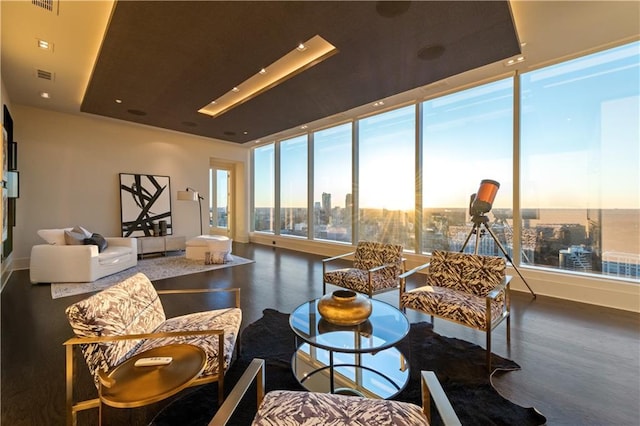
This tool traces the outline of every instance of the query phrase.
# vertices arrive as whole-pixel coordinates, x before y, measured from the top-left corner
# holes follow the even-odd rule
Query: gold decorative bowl
[[[318,302],[317,309],[323,319],[333,324],[345,326],[356,325],[366,321],[372,312],[372,308],[371,301],[365,296],[349,290],[337,290],[330,294],[324,295]]]

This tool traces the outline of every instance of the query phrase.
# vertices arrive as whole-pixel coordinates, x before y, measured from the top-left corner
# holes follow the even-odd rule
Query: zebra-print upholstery
[[[404,272],[403,253],[403,247],[399,245],[387,244],[376,242],[360,241],[354,254],[353,267],[333,270],[323,272],[325,290],[327,283],[346,288],[361,293],[371,295],[386,290],[398,288],[399,284],[399,275]]]
[[[509,279],[506,275],[506,260],[500,257],[441,251],[435,250],[432,255],[428,268],[426,285],[405,292],[405,284],[404,280],[412,271],[402,275],[400,305],[402,309],[410,308],[434,316],[453,321],[466,326],[487,332],[487,361],[490,369],[490,334],[492,329],[504,319],[507,318],[507,340],[510,335],[509,312]]]
[[[250,387],[255,386],[258,407],[258,411],[253,420],[252,426],[370,426],[397,426],[430,425],[432,409],[432,404],[440,416],[441,423],[445,426],[462,426],[434,371],[420,371],[421,393],[422,407],[405,402],[314,392],[304,392],[289,390],[272,390],[265,394],[266,379],[264,359],[254,358],[239,379],[227,398],[211,420],[208,425],[226,425],[232,423],[234,412]]]
[[[251,426],[299,425],[368,426],[392,425],[397,426],[416,426],[429,424],[422,408],[414,404],[396,401],[364,398],[360,397],[321,393],[298,391],[274,391],[266,393]]]
[[[216,330],[224,329],[225,340],[224,344],[225,370],[230,363],[242,317],[241,310],[237,308],[222,309],[185,315],[167,320],[159,297],[152,284],[144,274],[139,273],[111,287],[68,307],[66,313],[70,324],[77,337],[100,337],[175,331]],[[218,373],[218,336],[205,335],[143,340],[125,340],[113,342],[84,344],[81,347],[85,360],[97,386],[99,369],[107,371],[134,355],[146,350],[171,343],[186,343],[201,347],[207,355],[207,363],[202,376]]]

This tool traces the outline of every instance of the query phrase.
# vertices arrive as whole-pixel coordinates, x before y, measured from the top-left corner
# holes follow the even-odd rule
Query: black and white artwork
[[[2,220],[2,242],[6,241],[8,237],[8,193],[6,187],[6,183],[8,171],[8,135],[7,131],[3,126],[2,131],[2,177],[1,181],[2,185],[1,193],[2,201],[2,208],[1,212]]]
[[[160,176],[141,174],[132,174],[120,173],[120,188],[122,235],[126,237],[147,236],[154,236],[154,224],[156,231],[166,222],[166,234],[172,234],[171,213],[170,178],[166,176]]]

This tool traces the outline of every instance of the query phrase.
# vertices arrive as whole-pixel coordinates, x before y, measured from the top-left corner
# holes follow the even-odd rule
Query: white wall
[[[61,113],[20,105],[13,105],[11,112],[14,123],[14,138],[18,147],[18,169],[20,173],[20,197],[17,201],[17,216],[14,231],[14,250],[15,268],[28,267],[31,246],[42,242],[36,233],[38,229],[79,225],[106,236],[120,236],[120,206],[119,173],[134,173],[170,176],[173,231],[175,235],[184,235],[188,238],[200,234],[196,203],[176,201],[176,192],[189,186],[201,192],[204,197],[202,212],[204,225],[207,223],[208,199],[208,169],[212,158],[236,164],[239,171],[237,175],[234,239],[247,243],[249,226],[248,173],[249,149],[234,144],[90,115],[77,115]]]

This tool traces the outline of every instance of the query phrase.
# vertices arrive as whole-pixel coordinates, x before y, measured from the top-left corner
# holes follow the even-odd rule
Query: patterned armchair
[[[359,241],[355,251],[322,260],[323,270],[323,294],[326,294],[326,283],[346,288],[356,292],[366,294],[370,297],[375,294],[396,289],[401,285],[399,277],[404,271],[405,261],[402,256],[404,248],[400,245],[386,244],[377,242]],[[354,255],[353,267],[331,270],[327,270],[329,263],[344,258]]]
[[[406,402],[376,399],[325,393],[281,390],[270,391],[265,396],[265,375],[264,360],[260,359],[253,360],[209,424],[209,426],[224,426],[229,422],[234,411],[254,380],[258,383],[256,387],[258,404],[258,410],[251,424],[253,426],[290,425],[377,426],[429,426],[431,419],[430,407],[432,400],[445,426],[460,426],[460,422],[434,373],[430,371],[421,371],[422,391],[422,407]]]
[[[401,309],[410,308],[430,315],[432,322],[434,316],[486,332],[487,367],[491,372],[491,331],[506,318],[507,343],[510,339],[510,302],[509,285],[511,277],[505,275],[506,265],[505,259],[497,256],[487,256],[435,250],[432,255],[430,263],[419,266],[401,275],[400,304]],[[427,267],[427,284],[406,292],[406,278],[411,275]]]
[[[231,362],[242,318],[238,289],[209,289],[156,291],[149,279],[141,272],[66,309],[66,314],[76,337],[66,340],[67,392],[67,423],[76,425],[76,412],[101,406],[98,398],[74,403],[74,347],[79,346],[98,390],[104,374],[128,359],[147,350],[177,343],[198,346],[206,353],[206,361],[203,372],[190,386],[218,381],[219,405],[224,399],[224,375]],[[194,313],[167,319],[159,295],[168,294],[201,293],[206,292],[234,293],[235,307]]]

